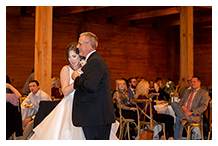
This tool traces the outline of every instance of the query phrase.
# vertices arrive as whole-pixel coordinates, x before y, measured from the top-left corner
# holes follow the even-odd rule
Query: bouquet
[[[170,97],[175,96],[177,92],[177,88],[173,82],[171,81],[170,81],[166,83],[166,88],[165,86],[164,91],[170,95]]]

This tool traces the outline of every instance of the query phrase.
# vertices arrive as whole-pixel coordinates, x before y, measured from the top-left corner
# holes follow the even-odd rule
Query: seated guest
[[[161,114],[154,109],[154,105],[156,105],[156,104],[152,99],[152,109],[153,119],[158,122],[165,123],[166,134],[166,138],[169,140],[173,140],[173,133],[174,135],[173,129],[174,119],[171,115]],[[148,95],[149,91],[149,83],[146,81],[142,81],[137,85],[136,89],[136,93],[134,97],[136,99],[148,99],[151,97]],[[137,103],[137,104],[142,110],[146,105],[146,103]],[[147,108],[146,114],[150,116],[150,104]],[[142,114],[140,118],[142,122],[143,121],[144,121],[144,115]],[[157,103],[164,103],[164,101],[160,101]],[[145,120],[147,121],[150,119],[146,118]]]
[[[154,90],[154,85],[153,81],[150,81],[149,84],[149,89],[150,87],[149,92],[149,93]]]
[[[53,77],[51,80],[52,95],[53,97],[54,95],[54,98],[58,99],[62,99],[64,96],[61,91],[60,84],[60,79],[56,77]]]
[[[159,93],[159,89],[161,88],[162,83],[162,79],[158,77],[156,80],[156,82],[154,84],[154,89],[156,93]]]
[[[176,140],[180,140],[182,138],[183,128],[184,125],[188,125],[191,123],[197,123],[201,122],[203,113],[207,108],[209,99],[208,92],[203,89],[200,88],[201,82],[200,78],[197,76],[193,76],[191,80],[191,89],[189,89],[185,91],[181,100],[179,103],[173,102],[171,105],[174,111],[175,111],[176,119],[175,130],[174,137]]]
[[[159,90],[160,93],[158,97],[158,100],[162,100],[169,101],[171,99],[169,94],[165,92],[166,82],[166,80],[163,80],[162,83],[162,85],[160,89]]]
[[[156,80],[156,82],[154,84],[154,90],[149,90],[149,93],[155,93],[156,96],[154,96],[154,100],[158,100],[158,95],[159,97],[161,87],[162,85],[162,79],[158,77]]]
[[[51,100],[50,96],[46,93],[44,91],[40,90],[40,88],[39,84],[37,80],[31,80],[29,83],[29,88],[31,92],[29,94],[26,99],[22,102],[22,106],[25,107],[33,107],[37,112],[39,107],[39,102],[42,100],[48,101]]]
[[[40,101],[51,101],[51,99],[49,95],[43,91],[39,89],[39,84],[37,80],[31,80],[29,83],[29,88],[31,92],[29,94],[26,99],[22,102],[22,106],[25,107],[32,107],[34,108],[36,112],[35,113],[38,111]],[[33,120],[35,117],[35,115],[31,115],[31,116],[27,118],[22,121],[23,123],[24,128],[23,137],[20,139],[27,139],[29,135],[32,131],[33,127]]]
[[[136,77],[137,83],[138,83],[143,80],[145,80],[145,78],[143,77]]]
[[[12,86],[10,80],[9,76],[6,75],[6,93],[12,93],[16,94],[19,99],[21,96],[20,92]]]
[[[129,87],[127,91],[129,95],[131,98],[132,99],[134,99],[135,89],[137,85],[137,81],[135,77],[132,77],[128,79],[128,83]]]
[[[10,139],[8,138],[15,132],[17,138],[23,135],[22,122],[21,115],[21,111],[20,106],[19,99],[21,96],[21,95],[18,90],[11,85],[10,79],[6,74],[6,139]]]
[[[117,106],[117,107],[121,108],[122,114],[123,117],[126,118],[130,119],[134,119],[135,123],[138,124],[137,111],[137,107],[136,109],[135,104],[132,100],[127,92],[127,86],[125,80],[121,79],[117,79],[119,80],[116,80],[116,91],[113,96],[113,100],[116,102]],[[135,125],[129,125],[132,127],[132,131],[130,131],[131,136],[135,136],[136,133],[135,132],[136,127],[133,126]]]

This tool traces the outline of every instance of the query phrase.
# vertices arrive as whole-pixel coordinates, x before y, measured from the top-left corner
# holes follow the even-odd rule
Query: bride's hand
[[[75,80],[79,75],[80,77],[80,74],[77,70],[73,72],[72,75],[72,79]]]
[[[83,74],[83,71],[81,69],[83,68],[81,67],[76,71],[80,74]]]

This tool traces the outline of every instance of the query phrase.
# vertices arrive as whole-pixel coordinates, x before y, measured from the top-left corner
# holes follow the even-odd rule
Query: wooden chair
[[[201,133],[202,139],[203,140],[204,140],[203,129],[203,116],[202,114],[202,119],[200,123],[190,123],[190,125],[186,126],[184,124],[184,127],[187,133],[187,140],[190,140],[191,138],[191,133],[193,128],[195,127],[199,127]]]
[[[204,114],[205,114],[207,121],[208,119],[208,123],[209,125],[208,124],[209,129],[208,136],[208,140],[210,140],[211,133],[212,129],[212,101],[209,101],[207,109]]]
[[[34,121],[33,129],[34,128],[43,121],[46,116],[49,115],[52,110],[58,105],[61,100],[57,100],[59,101],[40,101],[39,108],[38,113],[37,111]]]
[[[142,125],[143,129],[146,124],[150,130],[153,130],[156,125],[161,125],[163,129],[164,139],[166,140],[165,124],[166,123],[156,122],[157,121],[153,120],[152,107],[152,103],[150,99],[136,99],[132,100],[135,101],[137,103],[146,103],[146,107],[145,105],[144,109],[141,109],[136,103],[137,109],[141,111],[140,115],[137,117],[141,118],[140,117],[143,113],[145,116],[144,115],[144,120],[142,121],[140,121],[140,128]],[[150,105],[150,115],[149,117],[146,113],[148,105]],[[145,119],[146,117],[150,119],[150,122],[145,122]]]
[[[212,122],[209,128],[208,136],[208,140],[210,140],[211,133],[212,129]]]
[[[137,135],[136,139],[139,139],[140,130],[140,126],[139,124],[140,122],[138,118],[138,126],[136,123],[134,119],[129,119],[125,118],[122,116],[122,112],[121,107],[118,107],[117,105],[117,107],[119,111],[119,116],[121,116],[116,119],[119,121],[120,125],[119,126],[119,139],[122,140],[125,135],[126,137],[126,133],[128,136],[128,140],[130,140],[130,125],[131,123],[135,125],[137,128]],[[137,111],[137,115],[139,115],[138,109]],[[125,134],[124,132],[125,130]]]

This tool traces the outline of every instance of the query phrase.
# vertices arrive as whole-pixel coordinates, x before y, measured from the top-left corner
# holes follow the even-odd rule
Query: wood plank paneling
[[[99,39],[99,46],[97,50],[103,57],[109,68],[111,75],[111,86],[113,89],[115,79],[120,78],[127,78],[134,76],[142,76],[149,80],[154,80],[158,77],[167,78],[169,77],[170,65],[169,59],[170,55],[169,50],[169,30],[151,29],[141,29],[133,27],[123,27],[110,24],[99,24],[95,23],[81,22],[76,19],[74,19],[70,16],[65,16],[63,17],[55,17],[53,20],[52,54],[52,76],[59,77],[60,71],[63,66],[68,63],[65,57],[65,47],[71,42],[76,42],[80,33],[84,31],[91,31],[97,35]],[[17,14],[6,13],[6,73],[10,76],[13,85],[21,91],[24,84],[34,66],[34,44],[35,34],[34,30],[35,26],[35,19],[30,15],[20,15],[18,10],[14,10],[12,11]],[[194,29],[194,74],[199,75],[202,79],[202,85],[206,86],[211,85],[212,81],[212,28],[206,29]],[[180,56],[179,45],[179,28],[174,26],[173,30],[175,38],[171,43],[175,45],[175,68],[171,68],[174,73],[174,80],[176,84],[179,80],[179,66],[180,62],[179,60]]]
[[[23,16],[18,15],[20,11],[16,11],[16,15],[8,14],[7,12],[6,17],[6,73],[10,78],[13,85],[21,92],[22,88],[31,72],[31,71],[34,67],[34,59],[33,61],[34,55],[34,28],[35,24],[34,21],[34,17],[26,16],[27,15]]]
[[[111,83],[113,87],[115,79],[120,78],[127,78],[134,76],[146,77],[147,80],[154,80],[158,77],[166,78],[168,77],[167,68],[168,70],[167,63],[167,50],[166,37],[167,33],[166,31],[147,29],[139,29],[128,27],[121,27],[109,25],[102,25],[86,23],[83,28],[83,31],[92,31],[98,36],[99,40],[99,46],[97,50],[104,58],[108,66],[111,73]],[[105,36],[107,38],[105,41]],[[101,38],[104,38],[102,41]]]
[[[201,85],[207,87],[212,85],[212,28],[197,28],[199,29],[195,29],[195,36],[196,36],[194,40],[194,74],[199,76],[201,78],[202,82]]]
[[[194,29],[194,75],[196,75],[200,77],[202,81],[201,85],[207,87],[212,85],[212,28],[198,28]],[[180,51],[179,50],[179,38],[178,36],[179,32],[179,28],[176,28],[174,29],[175,33],[175,48],[176,46],[175,52],[176,58],[179,58]],[[179,73],[179,59],[177,59],[175,60],[176,64],[175,69],[176,71],[177,69],[176,76],[179,76],[178,71]]]
[[[80,22],[78,21],[73,21],[69,18],[71,17],[65,18],[62,17],[58,18],[54,18],[53,27],[53,46],[52,61],[52,76],[55,77],[60,77],[60,72],[63,66],[67,64],[68,64],[65,54],[66,48],[69,43],[74,42],[76,43],[79,35],[78,31],[80,26]]]

